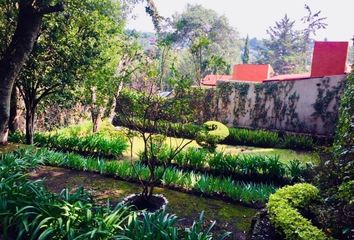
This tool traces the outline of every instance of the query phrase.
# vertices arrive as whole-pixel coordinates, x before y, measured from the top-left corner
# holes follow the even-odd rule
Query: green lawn
[[[291,150],[283,149],[269,148],[265,148],[242,146],[235,146],[219,144],[217,150],[222,152],[234,154],[243,154],[266,155],[279,155],[281,161],[286,163],[292,160],[297,159],[303,163],[310,162],[315,164],[319,162],[319,157],[317,153],[313,152],[303,152]],[[143,151],[144,146],[142,138],[135,137],[133,141],[133,159],[137,159],[137,156],[139,152]],[[175,146],[178,144],[185,143],[190,140],[178,138],[173,138],[169,137],[165,140],[167,145]],[[130,147],[125,152],[123,158],[130,158]],[[187,147],[199,147],[199,145],[194,141]]]

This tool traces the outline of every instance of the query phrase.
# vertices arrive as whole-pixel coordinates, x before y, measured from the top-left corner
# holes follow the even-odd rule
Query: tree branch
[[[64,5],[63,3],[59,3],[55,5],[53,5],[40,7],[37,11],[39,15],[40,14],[43,15],[57,12],[61,12],[64,11]]]

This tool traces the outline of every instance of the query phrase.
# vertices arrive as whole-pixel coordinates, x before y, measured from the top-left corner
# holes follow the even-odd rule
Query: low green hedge
[[[0,235],[0,239],[31,239],[46,240],[55,239],[78,240],[89,239],[93,240],[124,239],[206,239],[222,239],[230,234],[226,233],[222,236],[216,236],[210,231],[214,224],[205,222],[202,213],[199,219],[187,227],[183,227],[178,224],[180,220],[174,215],[160,210],[154,214],[146,212],[139,216],[129,207],[119,203],[115,207],[108,202],[104,206],[95,204],[90,194],[80,187],[74,194],[69,189],[65,189],[59,194],[49,193],[41,181],[34,181],[27,179],[26,173],[41,164],[45,157],[37,154],[26,154],[20,157],[18,152],[14,153],[0,154]],[[203,227],[210,224],[210,228]]]
[[[127,140],[122,137],[105,136],[101,134],[92,134],[85,136],[74,135],[70,135],[59,133],[53,133],[49,134],[43,133],[36,133],[34,136],[34,142],[37,146],[60,150],[73,152],[77,152],[82,154],[98,156],[103,157],[116,157],[121,156],[124,151],[128,148]],[[24,143],[25,136],[20,133],[16,133],[9,136],[9,141],[14,142],[20,143]]]
[[[311,184],[302,183],[300,184],[296,184],[292,186],[287,186],[277,190],[276,192],[269,197],[269,201],[267,207],[270,219],[273,225],[284,235],[286,240],[323,240],[330,239],[319,229],[312,225],[311,221],[302,216],[297,209],[306,209],[311,202],[319,198],[319,190]]]
[[[270,194],[274,193],[276,189],[274,185],[268,184],[247,183],[234,181],[232,179],[223,177],[215,177],[204,174],[201,174],[179,170],[169,166],[162,176],[162,168],[158,167],[156,171],[160,178],[160,183],[162,186],[169,187],[174,189],[204,194],[208,196],[215,196],[227,198],[239,202],[245,203],[251,205],[258,205],[266,202]],[[145,181],[149,179],[150,173],[149,168],[139,163],[135,163],[134,167],[130,161],[107,161],[95,158],[85,158],[79,155],[71,153],[67,154],[51,151],[43,148],[38,150],[32,149],[21,149],[11,153],[18,158],[30,159],[33,161],[37,161],[46,165],[69,168],[81,171],[88,171],[118,177],[124,180],[136,182]]]
[[[291,160],[288,165],[280,161],[279,156],[255,155],[250,154],[238,155],[226,154],[222,152],[215,152],[211,153],[208,151],[203,149],[191,147],[177,154],[172,161],[171,165],[188,170],[192,169],[196,171],[205,172],[214,175],[220,175],[233,177],[235,179],[239,179],[266,182],[296,182],[303,181],[308,173],[312,168],[310,164],[303,164],[298,160]],[[167,157],[171,154],[169,148],[166,146],[159,149],[159,152],[154,153],[157,155],[161,165],[165,162]],[[140,161],[143,162],[143,151],[139,155]]]

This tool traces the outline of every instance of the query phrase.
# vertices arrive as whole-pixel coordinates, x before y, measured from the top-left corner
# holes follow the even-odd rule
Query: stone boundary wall
[[[212,119],[225,123],[230,127],[237,127],[257,129],[265,129],[326,136],[333,136],[338,115],[339,101],[342,94],[346,75],[336,75],[320,78],[316,78],[280,81],[271,81],[263,83],[249,83],[234,81],[217,81],[217,88],[206,89],[203,94],[203,98],[199,104],[202,108],[200,121],[204,121]]]

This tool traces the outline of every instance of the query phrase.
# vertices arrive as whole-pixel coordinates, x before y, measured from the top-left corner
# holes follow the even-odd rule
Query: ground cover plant
[[[233,181],[231,178],[215,177],[209,175],[186,171],[179,170],[172,167],[167,167],[164,174],[161,167],[157,167],[156,173],[159,178],[158,185],[177,190],[200,194],[207,196],[220,198],[236,202],[240,202],[248,205],[257,207],[264,204],[267,200],[269,195],[275,191],[276,187],[270,184],[259,184]],[[29,158],[36,159],[46,165],[69,168],[81,171],[89,171],[120,178],[121,179],[138,183],[142,181],[147,181],[150,176],[149,168],[139,163],[135,163],[133,167],[130,161],[106,161],[102,159],[92,158],[85,158],[79,155],[72,153],[68,154],[42,149],[37,150],[33,149],[22,149],[12,153],[19,158]]]
[[[170,165],[186,170],[198,171],[219,176],[228,176],[234,179],[240,179],[254,181],[283,182],[289,182],[304,181],[305,177],[309,176],[312,171],[313,166],[310,163],[304,164],[297,160],[291,160],[287,165],[279,160],[279,156],[247,155],[238,155],[226,154],[222,152],[217,152],[211,153],[207,150],[196,148],[188,148],[188,149],[180,152],[172,160]],[[164,147],[159,153],[158,158],[162,165],[166,156],[169,156],[169,147]],[[140,153],[140,161],[144,162]]]
[[[91,155],[111,158],[114,157],[120,157],[125,150],[126,150],[128,146],[127,141],[124,137],[106,136],[102,134],[91,134],[82,136],[78,135],[72,135],[53,132],[55,133],[38,133],[34,134],[34,142],[36,146],[45,147],[64,151],[77,152],[81,154],[87,155]],[[23,143],[25,138],[22,134],[17,132],[17,133],[10,135],[9,139],[14,142]]]
[[[229,234],[227,233],[220,237],[214,238],[210,230],[213,224],[208,228],[204,228],[203,215],[188,228],[177,227],[177,217],[162,211],[155,214],[145,213],[138,218],[135,212],[123,205],[110,206],[108,203],[104,206],[95,205],[87,192],[80,188],[73,194],[68,189],[64,189],[60,194],[49,193],[43,186],[41,182],[28,180],[25,174],[31,169],[42,163],[40,158],[32,158],[28,155],[20,156],[18,152],[4,154],[0,156],[0,200],[0,218],[1,222],[0,235],[3,239],[74,239],[133,239],[137,236],[145,236],[145,239],[223,239]]]

